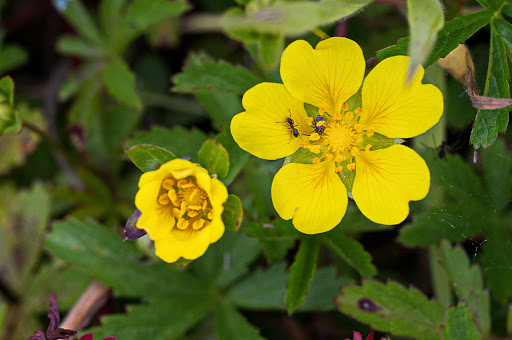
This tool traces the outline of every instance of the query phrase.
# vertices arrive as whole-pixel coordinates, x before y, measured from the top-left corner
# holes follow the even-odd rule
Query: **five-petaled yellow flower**
[[[135,204],[142,213],[137,223],[138,228],[145,229],[149,236],[155,243],[156,255],[165,261],[171,263],[175,262],[181,257],[190,260],[196,259],[204,254],[210,244],[219,240],[223,235],[225,228],[221,217],[224,203],[227,199],[228,193],[224,184],[215,178],[211,178],[206,169],[189,161],[181,159],[174,159],[163,165],[157,170],[144,173],[141,177],[139,183],[139,190],[136,195]]]
[[[335,227],[345,214],[348,201],[347,189],[339,175],[344,172],[355,173],[351,194],[361,212],[373,222],[389,225],[401,223],[409,213],[409,201],[423,199],[429,191],[430,175],[426,162],[414,151],[406,146],[396,144],[383,148],[374,147],[368,142],[373,134],[391,138],[410,138],[425,132],[439,120],[443,111],[442,93],[434,86],[421,83],[424,71],[421,65],[410,83],[405,83],[409,60],[406,56],[389,57],[377,65],[367,76],[361,89],[362,103],[359,107],[349,107],[347,101],[359,91],[365,74],[365,61],[361,48],[351,39],[335,37],[322,41],[314,49],[304,40],[295,41],[283,52],[280,71],[283,84],[261,83],[248,90],[243,97],[243,105],[246,111],[236,115],[231,122],[231,133],[241,148],[261,158],[272,160],[292,155],[298,151],[302,155],[312,154],[308,161],[291,162],[283,166],[274,178],[271,193],[274,206],[282,219],[293,219],[294,226],[303,233],[314,234],[328,231]],[[318,116],[309,117],[305,109],[304,102],[318,108]]]

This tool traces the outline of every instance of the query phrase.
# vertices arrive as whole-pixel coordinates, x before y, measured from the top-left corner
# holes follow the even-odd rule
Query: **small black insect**
[[[317,123],[325,120],[321,115],[317,115],[314,121],[314,130],[317,134],[321,135],[324,131],[325,130],[325,126],[323,125],[318,126]]]
[[[372,313],[377,311],[378,309],[378,308],[373,301],[367,298],[363,298],[358,301],[358,305],[360,309],[367,311]]]
[[[292,134],[294,137],[298,137],[299,135],[299,133],[297,129],[295,128],[294,121],[293,119],[288,117],[287,119],[286,117],[287,125],[288,123]]]
[[[299,137],[299,133],[296,127],[295,128],[295,123],[293,119],[291,117],[291,110],[290,113],[290,117],[288,117],[286,118],[286,122],[282,122],[289,125],[289,128],[291,132],[291,136],[292,135],[295,137]],[[276,122],[279,123],[281,122]]]

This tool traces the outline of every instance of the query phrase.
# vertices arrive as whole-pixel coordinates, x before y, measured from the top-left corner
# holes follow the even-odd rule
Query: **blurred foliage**
[[[481,96],[509,99],[512,55],[512,1],[504,0],[387,1],[351,0],[296,1],[282,0],[191,1],[177,0],[58,0],[43,6],[36,0],[18,2],[0,2],[3,23],[0,29],[0,297],[0,339],[26,339],[37,329],[43,329],[50,293],[57,293],[61,310],[68,311],[94,279],[113,290],[100,314],[88,326],[97,338],[142,339],[208,338],[231,339],[291,338],[299,334],[314,338],[336,339],[350,337],[354,329],[366,334],[370,328],[381,332],[375,337],[393,335],[421,339],[488,339],[512,335],[512,229],[512,172],[511,139],[506,132],[510,107],[473,108],[466,79],[456,79],[435,64],[464,42],[471,58],[459,61],[457,67],[472,71]],[[242,111],[241,96],[259,82],[280,82],[279,65],[281,53],[291,41],[301,38],[314,45],[325,35],[347,36],[360,44],[367,59],[406,55],[426,67],[425,80],[441,88],[446,105],[443,120],[412,143],[428,164],[432,179],[430,194],[422,201],[411,204],[410,217],[399,227],[377,225],[366,219],[352,202],[339,226],[324,234],[306,236],[278,217],[270,198],[271,179],[283,162],[262,161],[241,150],[230,135],[231,117]],[[174,158],[187,158],[200,164],[225,184],[230,192],[222,217],[227,229],[223,237],[196,261],[170,265],[156,258],[148,237],[123,244],[121,227],[132,213],[139,176]]]

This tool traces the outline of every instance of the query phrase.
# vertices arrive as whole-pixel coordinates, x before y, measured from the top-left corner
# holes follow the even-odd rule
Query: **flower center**
[[[358,156],[361,151],[370,151],[372,147],[369,143],[363,148],[362,141],[365,135],[370,137],[375,133],[370,129],[364,129],[364,125],[358,123],[363,112],[361,108],[357,108],[354,112],[348,110],[348,106],[345,102],[342,107],[342,111],[330,116],[323,108],[319,108],[319,114],[314,120],[310,116],[307,120],[308,124],[312,125],[313,131],[307,142],[301,143],[301,147],[309,149],[312,152],[321,156],[313,158],[313,164],[318,164],[324,161],[334,161],[336,172],[340,173],[344,165],[350,171],[355,171],[355,164],[352,157]]]
[[[179,229],[186,230],[192,228],[191,230],[198,230],[209,224],[213,218],[213,210],[208,195],[197,183],[195,177],[190,176],[184,179],[177,180],[171,176],[162,182],[160,192],[158,199],[159,204],[172,212],[172,216],[175,220],[175,224]]]

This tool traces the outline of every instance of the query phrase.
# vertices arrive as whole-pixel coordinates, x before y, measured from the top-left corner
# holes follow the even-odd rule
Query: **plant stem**
[[[48,134],[43,130],[29,122],[25,121],[23,121],[23,126],[27,128],[33,132],[39,135],[48,145],[61,154],[71,163],[73,163],[74,157],[57,142]]]
[[[320,39],[324,40],[330,38],[330,36],[321,29],[319,28],[315,28],[312,30],[312,34],[313,33],[319,37]]]

